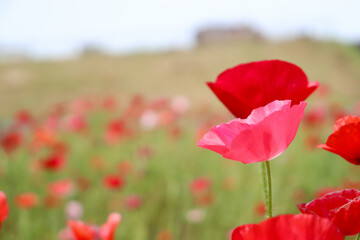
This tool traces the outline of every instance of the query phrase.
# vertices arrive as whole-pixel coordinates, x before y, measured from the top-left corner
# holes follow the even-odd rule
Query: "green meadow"
[[[264,200],[259,164],[245,164],[225,159],[221,155],[196,146],[197,134],[207,121],[216,124],[234,119],[205,84],[208,81],[215,81],[217,75],[225,69],[241,63],[266,59],[279,59],[295,63],[304,70],[310,81],[319,81],[322,87],[308,99],[307,113],[316,108],[323,108],[327,112],[325,121],[313,128],[302,124],[294,141],[282,155],[271,161],[273,181],[274,214],[299,213],[295,204],[312,200],[319,190],[329,188],[341,188],[360,183],[360,169],[334,154],[309,146],[309,136],[316,136],[321,144],[333,130],[334,118],[330,112],[334,106],[350,114],[354,113],[356,104],[360,103],[360,50],[354,47],[334,42],[317,42],[303,39],[280,42],[231,42],[221,45],[200,46],[191,49],[153,53],[136,53],[129,55],[88,54],[69,60],[23,61],[0,64],[0,130],[10,126],[14,113],[25,108],[40,122],[44,121],[51,107],[60,102],[67,104],[80,97],[97,99],[112,95],[120,105],[115,111],[93,111],[86,115],[89,132],[82,134],[64,131],[59,132],[57,137],[68,146],[66,166],[59,171],[48,171],[37,168],[38,160],[46,155],[46,151],[32,153],[26,146],[31,142],[31,131],[25,131],[23,144],[11,155],[0,151],[0,188],[7,196],[10,207],[10,215],[1,228],[1,240],[46,240],[59,239],[58,234],[66,225],[65,205],[73,199],[82,204],[84,213],[80,220],[97,225],[103,224],[111,211],[122,214],[122,220],[117,229],[115,240],[214,240],[227,239],[231,229],[242,224],[261,222],[265,217],[255,209]],[[103,137],[106,125],[112,119],[126,117],[126,109],[135,94],[140,94],[148,103],[160,97],[171,99],[177,96],[184,96],[190,101],[189,109],[170,126],[161,126],[148,130],[139,127],[137,120],[129,123],[135,133],[112,145],[104,144]],[[48,194],[48,184],[57,180],[70,179],[76,182],[79,178],[88,179],[89,187],[83,191],[78,185],[72,194],[61,199],[55,207],[46,206],[45,199]],[[120,189],[107,189],[102,182],[105,175],[118,173],[119,162],[130,162],[132,169],[124,178],[126,184]],[[200,203],[196,202],[189,186],[198,177],[210,178],[210,202]],[[15,201],[18,194],[29,192],[36,193],[39,199],[37,206],[27,209],[19,208]],[[136,194],[142,199],[142,205],[135,209],[129,209],[124,202],[125,197]],[[180,131],[179,135],[173,138],[170,133],[175,125]],[[144,148],[152,151],[145,157],[138,153]],[[201,215],[190,219],[194,210]],[[97,156],[100,160],[94,161]]]

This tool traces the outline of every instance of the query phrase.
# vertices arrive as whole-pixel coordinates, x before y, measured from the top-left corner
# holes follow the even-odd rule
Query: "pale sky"
[[[317,37],[327,37],[349,42],[360,42],[360,0],[231,0],[112,0],[0,0],[0,49],[20,51],[24,51],[35,56],[63,56],[78,51],[83,45],[96,44],[110,51],[123,52],[139,49],[145,50],[172,47],[180,47],[192,45],[196,30],[200,27],[213,24],[250,24],[273,38],[290,37],[305,32]]]

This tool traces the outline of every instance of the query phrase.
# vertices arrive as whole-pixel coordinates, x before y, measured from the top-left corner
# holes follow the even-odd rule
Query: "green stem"
[[[356,237],[356,239],[354,240],[360,240],[360,232]]]
[[[261,163],[262,175],[264,189],[265,197],[266,208],[267,214],[267,218],[271,218],[272,216],[272,190],[271,177],[270,162],[268,161],[266,161]]]

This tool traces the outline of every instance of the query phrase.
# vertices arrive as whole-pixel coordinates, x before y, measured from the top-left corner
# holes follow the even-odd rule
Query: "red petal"
[[[299,210],[304,213],[309,213],[323,217],[327,218],[333,222],[340,230],[346,236],[350,235],[354,235],[360,232],[360,191],[353,189],[345,189],[345,190],[329,193],[318,199],[316,199],[306,204],[298,204]]]
[[[7,201],[6,195],[2,192],[0,192],[0,227],[1,229],[2,222],[5,221],[8,216],[9,212],[9,207]]]
[[[259,224],[252,224],[240,226],[233,231],[232,236],[232,240],[303,240],[343,240],[343,236],[337,228],[327,219],[313,215],[305,214],[299,214],[297,215],[281,215],[277,217],[271,218]]]
[[[237,117],[241,118],[245,118],[250,114],[253,109],[266,105],[275,100],[291,100],[296,104],[305,99],[318,87],[318,83],[309,83],[307,77],[301,68],[288,62],[277,60],[269,60],[242,64],[227,70],[219,75],[215,83],[208,83],[208,85],[229,110]]]
[[[352,116],[347,116],[343,117],[337,120],[334,127],[334,132],[340,129],[341,127],[351,123],[356,123],[360,122],[360,117]]]
[[[68,225],[69,227],[72,231],[75,237],[75,240],[95,240],[95,238],[97,235],[96,231],[91,227],[84,223],[80,221],[68,221]]]
[[[340,120],[335,127],[337,131],[330,135],[325,145],[324,144],[317,146],[319,147],[339,155],[349,162],[356,165],[360,165],[360,121],[350,123],[346,124],[345,122],[351,118],[347,119]],[[341,125],[345,124],[347,125]]]
[[[354,235],[360,233],[360,199],[358,198],[357,198],[342,207],[331,213],[331,219],[336,226],[340,229],[343,234],[347,236]]]
[[[121,219],[121,215],[117,213],[112,213],[108,218],[107,222],[103,225],[101,227],[100,231],[100,235],[102,240],[113,240],[114,238],[116,228],[119,223],[120,223]]]

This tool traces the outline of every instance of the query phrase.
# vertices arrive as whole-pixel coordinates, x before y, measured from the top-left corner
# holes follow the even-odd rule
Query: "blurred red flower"
[[[1,230],[2,223],[7,219],[9,212],[9,207],[7,201],[6,195],[2,192],[0,190],[0,228]]]
[[[60,170],[65,166],[66,160],[64,154],[53,153],[48,157],[42,160],[42,167],[45,169],[52,171],[56,171]]]
[[[22,111],[17,112],[15,116],[16,123],[21,126],[26,125],[28,125],[32,123],[33,122],[33,118],[31,114],[29,114],[31,113],[25,110],[20,110]]]
[[[341,231],[345,236],[354,235],[360,233],[360,191],[353,189],[345,189],[347,190],[338,191],[327,194],[320,198],[314,200],[308,203],[303,203],[297,205],[299,209],[302,213],[307,213],[317,215],[321,217],[330,219]]]
[[[122,177],[115,175],[108,175],[110,176],[106,176],[103,181],[105,186],[110,189],[119,189],[123,187],[125,183],[124,179]]]
[[[124,200],[125,204],[128,209],[134,210],[140,208],[142,204],[142,198],[140,196],[136,195],[129,195],[131,196],[127,196]]]
[[[87,119],[86,119],[84,115],[80,114],[75,114],[68,116],[65,120],[65,128],[69,131],[79,132],[83,132],[87,131],[88,127]]]
[[[102,107],[106,110],[110,111],[114,111],[118,106],[118,102],[117,101],[114,97],[110,96],[109,96],[104,99],[103,99],[102,103]]]
[[[214,127],[199,141],[197,145],[203,148],[209,149],[220,154],[225,158],[235,160],[244,163],[251,163],[267,161],[276,157],[283,153],[293,140],[295,136],[301,120],[303,116],[306,103],[302,102],[298,105],[292,105],[289,99],[284,101],[275,101],[270,103],[264,107],[260,107],[254,110],[247,119],[236,119],[224,124],[219,125]]]
[[[58,143],[57,134],[54,130],[47,127],[41,127],[36,129],[35,128],[31,142],[31,146],[30,146],[32,150],[38,150],[45,146],[49,146],[51,147],[57,144]]]
[[[31,208],[35,207],[38,203],[38,197],[36,194],[32,193],[23,193],[18,195],[15,200],[16,205],[20,208]]]
[[[113,120],[108,123],[105,135],[105,141],[109,144],[114,144],[118,143],[121,138],[128,134],[129,134],[129,130],[126,128],[125,121],[121,119],[116,119],[114,120]]]
[[[200,177],[193,180],[190,185],[190,189],[193,194],[201,193],[204,192],[208,191],[211,187],[212,183],[210,179],[206,177]]]
[[[326,144],[322,144],[318,146],[318,147],[326,150],[336,154],[342,157],[349,162],[356,165],[360,165],[360,117],[352,116],[347,116],[339,119],[336,123],[334,127],[334,133],[329,136],[327,140]]]
[[[256,204],[254,208],[255,215],[256,213],[259,216],[265,216],[266,212],[266,204],[264,202],[260,202]]]
[[[334,121],[338,121],[337,120],[344,117],[348,115],[347,111],[340,105],[336,103],[331,105],[330,106],[330,114],[331,114]]]
[[[320,140],[318,136],[313,135],[309,135],[304,139],[304,143],[305,147],[306,147],[310,150],[312,150],[316,149],[320,142]]]
[[[232,233],[231,240],[344,240],[343,236],[336,226],[331,223],[328,219],[308,214],[300,214],[296,215],[282,215],[268,219],[258,224],[248,224],[237,227]]]
[[[69,179],[63,179],[65,180],[60,180],[49,184],[49,192],[53,195],[59,197],[66,197],[70,195],[74,192],[75,186],[73,182]]]
[[[67,225],[68,225],[72,232],[75,239],[76,240],[93,240],[98,239],[98,233],[99,231],[97,227],[95,226],[89,225],[83,222],[79,221],[68,221]]]
[[[247,118],[254,109],[264,106],[275,100],[292,100],[293,104],[297,104],[301,101],[305,100],[318,86],[318,82],[308,82],[307,77],[301,68],[291,63],[278,60],[268,60],[264,61],[254,62],[239,65],[226,70],[218,76],[215,83],[208,82],[207,84],[225,106],[238,118]]]
[[[100,228],[96,226],[90,225],[80,221],[68,221],[68,225],[69,227],[72,231],[76,240],[114,240],[115,232],[117,225],[120,223],[121,219],[121,215],[117,213],[113,213],[109,215],[107,222],[100,227]]]
[[[16,131],[9,131],[1,136],[1,145],[5,151],[5,152],[9,154],[16,150],[20,145],[22,140],[22,137],[20,133]]]
[[[304,117],[304,122],[307,126],[312,127],[317,126],[323,124],[326,120],[326,112],[324,108],[322,107],[317,107],[319,108],[314,108],[307,112],[307,113]]]

